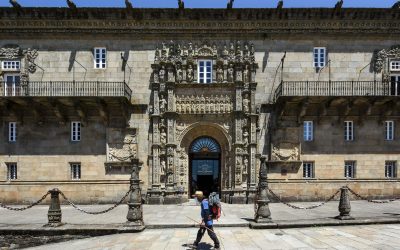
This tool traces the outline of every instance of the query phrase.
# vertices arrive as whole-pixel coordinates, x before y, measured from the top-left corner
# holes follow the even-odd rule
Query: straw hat
[[[202,191],[196,191],[194,195],[191,196],[194,197],[203,198],[204,196]]]

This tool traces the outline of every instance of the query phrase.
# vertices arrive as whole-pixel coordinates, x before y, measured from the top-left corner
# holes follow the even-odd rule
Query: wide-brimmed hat
[[[191,196],[194,197],[203,198],[204,195],[202,191],[196,191],[194,195]]]

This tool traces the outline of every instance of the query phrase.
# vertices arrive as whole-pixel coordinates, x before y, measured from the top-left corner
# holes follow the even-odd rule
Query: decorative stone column
[[[259,174],[259,185],[257,195],[257,210],[255,216],[255,222],[258,223],[267,223],[271,222],[271,213],[269,207],[269,205],[270,201],[267,195],[268,191],[267,170],[268,172],[266,161],[266,156],[262,156],[260,157],[261,163]]]
[[[60,204],[59,196],[60,192],[59,189],[55,188],[56,189],[49,190],[49,191],[51,195],[51,199],[49,208],[48,213],[48,222],[47,226],[55,227],[61,225],[62,215]]]
[[[354,219],[354,218],[350,216],[351,208],[349,196],[349,191],[347,187],[342,187],[341,190],[340,200],[338,209],[340,213],[341,214],[337,216],[334,218],[341,220],[350,220]]]
[[[127,224],[130,226],[137,227],[138,230],[144,230],[143,214],[141,196],[141,192],[139,176],[140,168],[138,161],[136,160],[137,161],[132,161],[132,170],[131,174],[130,183],[131,192],[129,197],[128,206],[129,207],[127,215]]]

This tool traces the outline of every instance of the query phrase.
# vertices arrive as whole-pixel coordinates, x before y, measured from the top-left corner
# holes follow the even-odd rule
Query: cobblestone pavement
[[[400,225],[369,225],[367,226],[356,226],[326,227],[295,229],[289,229],[253,230],[246,228],[218,228],[216,231],[222,243],[220,248],[232,250],[239,249],[400,249]],[[188,229],[159,229],[145,230],[144,232],[136,234],[122,234],[97,237],[41,246],[29,249],[39,249],[43,250],[48,249],[78,250],[83,249],[116,249],[120,250],[125,249],[138,249],[142,250],[151,249],[169,249],[173,250],[180,249],[190,249],[184,246],[193,242],[196,235],[196,228],[190,228]],[[213,249],[212,242],[208,236],[204,237],[199,249]]]
[[[200,207],[187,204],[181,205],[165,205],[161,206],[149,205],[144,205],[144,220],[146,225],[191,224],[196,224],[188,218],[198,220]],[[313,220],[321,220],[335,217],[339,214],[338,209],[338,201],[332,201],[321,207],[311,210],[299,210],[290,208],[280,203],[274,203],[270,204],[270,208],[273,221],[280,221]],[[64,223],[77,224],[103,224],[122,223],[126,222],[126,217],[128,209],[126,205],[122,205],[109,213],[98,215],[87,215],[80,212],[69,206],[62,206],[62,219]],[[369,203],[365,201],[351,201],[352,208],[351,215],[356,218],[400,218],[400,201],[388,203],[380,204]],[[47,224],[47,214],[48,206],[37,206],[31,209],[21,212],[9,211],[0,207],[0,225],[35,224],[40,225]],[[254,218],[254,205],[245,205],[223,204],[223,213],[220,219],[216,224],[233,225],[241,226],[239,225],[249,224],[249,220]],[[98,211],[109,207],[110,205],[87,205],[81,207],[90,211]],[[297,205],[308,206],[317,203],[292,203]]]

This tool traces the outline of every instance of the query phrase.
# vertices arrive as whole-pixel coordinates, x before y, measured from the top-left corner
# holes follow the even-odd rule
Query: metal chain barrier
[[[350,192],[356,197],[361,200],[365,200],[372,203],[376,203],[380,204],[385,203],[389,203],[394,201],[399,200],[399,198],[391,199],[382,201],[378,201],[366,198],[366,197],[360,195],[351,189],[352,188],[347,187]]]
[[[320,207],[333,200],[336,195],[341,191],[339,190],[338,190],[331,196],[326,200],[319,204],[315,205],[314,205],[307,207],[296,206],[289,203],[282,201],[269,187],[268,190],[272,195],[275,198],[280,202],[284,204],[289,207],[293,208],[294,209],[302,209],[307,210],[314,209]]]
[[[114,209],[120,205],[122,204],[122,203],[127,197],[132,190],[133,189],[129,189],[127,193],[121,198],[121,200],[109,208],[106,209],[101,211],[96,212],[92,212],[84,210],[85,209],[80,208],[75,204],[68,199],[64,193],[60,191],[61,196],[73,207],[79,211],[88,214],[93,215],[97,215],[106,213]]]
[[[43,198],[41,198],[37,201],[25,207],[20,208],[16,208],[4,205],[5,204],[0,203],[0,207],[10,210],[15,211],[23,211],[31,208],[37,205],[38,205],[43,202],[50,193],[51,192],[47,192],[46,194],[41,197]]]

